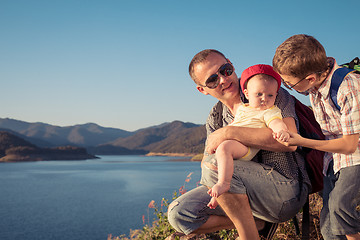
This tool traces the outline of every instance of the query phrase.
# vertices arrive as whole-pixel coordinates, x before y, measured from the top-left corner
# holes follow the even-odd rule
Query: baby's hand
[[[274,138],[281,143],[287,142],[289,140],[290,136],[289,132],[284,130],[280,130],[280,131],[275,133],[275,131],[273,134]]]
[[[278,137],[277,133],[273,133],[273,137],[280,143],[286,146],[301,146],[301,142],[303,138],[298,134],[293,132],[289,132],[285,131],[289,136],[287,139],[286,136],[283,138],[284,140],[280,137]]]

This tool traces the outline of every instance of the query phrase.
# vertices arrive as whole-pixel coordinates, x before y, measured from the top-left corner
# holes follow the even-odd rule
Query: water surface
[[[108,234],[115,236],[122,234],[129,235],[129,229],[143,228],[142,216],[145,215],[146,223],[148,218],[148,204],[152,199],[159,205],[162,198],[171,199],[174,191],[178,190],[185,182],[186,177],[190,172],[194,172],[191,181],[184,186],[188,189],[195,187],[200,178],[200,162],[180,161],[184,159],[177,157],[154,156],[150,157],[140,156],[101,156],[101,159],[81,161],[54,161],[11,163],[0,163],[0,240],[20,239],[37,240],[43,239],[90,240],[106,239]],[[154,219],[153,210],[149,210],[149,220]]]

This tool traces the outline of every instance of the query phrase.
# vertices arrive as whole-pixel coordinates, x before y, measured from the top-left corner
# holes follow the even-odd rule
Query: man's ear
[[[209,95],[209,94],[205,89],[204,87],[198,86],[196,87],[199,92],[205,95]]]
[[[249,99],[248,94],[249,94],[247,89],[244,89],[243,92],[246,98]]]

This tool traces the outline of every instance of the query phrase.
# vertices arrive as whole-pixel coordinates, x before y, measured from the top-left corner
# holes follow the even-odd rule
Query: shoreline
[[[148,153],[144,156],[170,156],[185,157],[193,157],[198,154],[190,153],[161,153],[151,152],[149,153]]]
[[[203,154],[187,153],[159,153],[151,152],[145,155],[146,156],[161,156],[178,157],[187,157],[190,159],[186,160],[178,160],[180,159],[168,160],[171,161],[189,161],[187,160],[194,161],[201,161],[203,156]]]
[[[94,155],[86,154],[62,154],[58,155],[44,154],[31,154],[27,155],[15,154],[10,154],[8,155],[3,156],[5,157],[0,158],[0,163],[3,162],[11,163],[12,162],[27,162],[48,161],[73,161],[84,160],[96,159],[100,158]]]

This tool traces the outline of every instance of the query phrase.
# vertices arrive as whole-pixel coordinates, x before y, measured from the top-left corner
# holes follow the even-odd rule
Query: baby
[[[262,64],[258,64],[248,68],[241,74],[240,82],[242,90],[249,103],[238,106],[236,111],[234,121],[229,125],[256,128],[269,127],[273,132],[274,138],[284,141],[289,140],[289,133],[286,125],[282,120],[281,112],[279,108],[274,105],[277,94],[281,84],[281,76],[275,72],[271,66]],[[214,208],[217,206],[216,198],[229,190],[233,172],[233,160],[236,159],[246,161],[250,161],[257,153],[260,149],[250,148],[235,140],[226,140],[220,144],[216,150],[216,158],[218,162],[218,182],[207,192],[212,197],[207,207]]]

